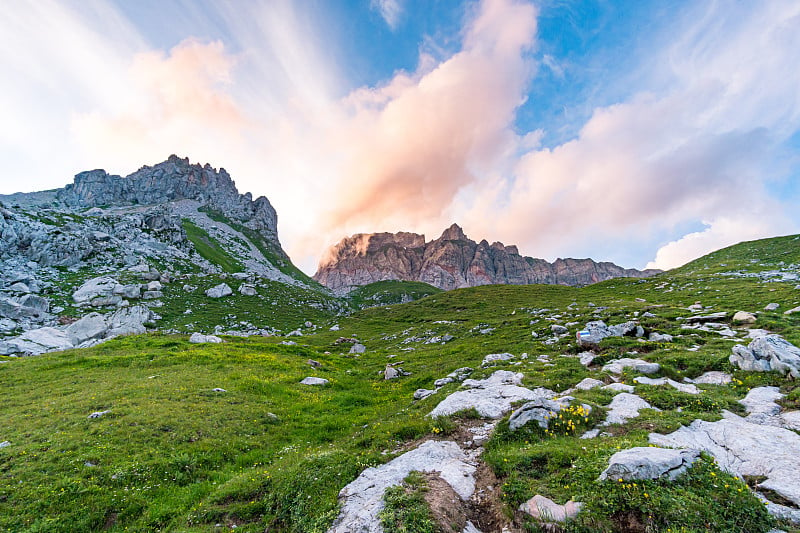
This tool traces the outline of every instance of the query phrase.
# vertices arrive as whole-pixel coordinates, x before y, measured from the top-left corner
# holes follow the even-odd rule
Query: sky
[[[433,240],[454,221],[472,238],[518,245],[522,254],[552,260],[558,257],[590,257],[630,267],[672,268],[711,251],[740,241],[800,232],[800,1],[560,0],[219,0],[11,0],[0,12],[0,194],[62,188],[80,171],[97,168],[122,176],[175,155],[228,170],[240,191],[266,196],[277,210],[281,243],[298,266],[311,274],[329,246],[357,232],[415,231]]]

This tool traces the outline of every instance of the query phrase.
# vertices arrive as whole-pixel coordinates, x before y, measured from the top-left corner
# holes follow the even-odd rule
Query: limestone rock
[[[624,358],[610,361],[603,367],[603,371],[609,372],[615,374],[622,374],[626,368],[630,368],[637,372],[648,374],[657,373],[660,369],[660,365],[657,363],[652,363],[644,361],[640,359]]]
[[[668,334],[664,334],[653,332],[649,335],[648,340],[652,342],[673,342],[673,336]]]
[[[433,417],[450,415],[459,411],[475,408],[482,417],[491,418],[499,418],[512,409],[512,403],[524,400],[532,400],[542,397],[548,398],[553,397],[555,393],[546,389],[538,389],[534,391],[520,386],[524,375],[509,371],[497,370],[489,378],[482,380],[467,379],[462,384],[468,390],[460,390],[453,393],[439,403],[429,415]]]
[[[66,328],[66,332],[69,336],[71,342],[75,347],[87,341],[104,337],[108,329],[108,325],[104,316],[95,312],[93,312],[86,315],[77,321],[71,324]]]
[[[582,507],[581,503],[570,500],[565,505],[560,505],[545,497],[537,494],[529,500],[520,505],[519,510],[524,512],[542,522],[549,523],[561,523],[576,516]]]
[[[254,286],[247,284],[243,284],[239,286],[239,293],[245,296],[253,296],[257,295],[257,292]]]
[[[559,412],[570,405],[574,398],[570,396],[560,397],[552,400],[543,396],[526,403],[514,411],[509,419],[509,430],[515,431],[529,423],[536,422],[541,429],[548,429],[550,420],[557,416]],[[587,414],[591,412],[591,407],[584,404],[583,407],[586,410]],[[549,394],[553,392],[545,389],[539,389]]]
[[[413,396],[414,400],[421,400],[436,393],[437,391],[438,390],[422,389],[417,389],[414,394]]]
[[[232,294],[232,290],[226,283],[222,283],[218,285],[209,289],[205,293],[207,297],[214,298],[219,298],[227,296]]]
[[[189,341],[191,343],[222,343],[223,341],[220,337],[212,335],[206,335],[196,332],[190,336]]]
[[[752,371],[776,371],[783,374],[789,373],[794,379],[800,377],[800,349],[787,341],[777,333],[756,338],[746,347],[742,345],[735,345],[730,359],[731,363],[745,370]]]
[[[650,434],[649,439],[652,444],[677,448],[687,448],[702,451],[711,454],[722,469],[739,476],[767,476],[757,487],[775,492],[800,507],[800,463],[796,460],[800,455],[800,435],[790,430],[772,426],[755,424],[729,412],[723,412],[724,419],[714,422],[696,420],[687,427],[683,427],[668,435]]]
[[[450,383],[458,381],[460,382],[465,380],[473,371],[473,369],[469,367],[462,367],[457,369],[449,374],[444,378],[437,379],[434,383],[434,387],[438,388]]]
[[[73,293],[72,297],[76,304],[81,305],[89,303],[100,299],[111,298],[114,296],[115,290],[120,284],[113,278],[105,276],[90,279],[85,282]],[[110,305],[108,304],[98,304],[101,305]]]
[[[753,314],[748,312],[742,311],[737,311],[733,316],[732,320],[734,323],[747,324],[751,324],[757,322],[757,317]]]
[[[493,363],[500,361],[507,361],[513,359],[514,355],[507,353],[501,353],[497,354],[490,354],[485,356],[482,362],[483,367],[489,366]]]
[[[660,409],[653,408],[650,404],[640,397],[634,394],[623,392],[614,397],[608,407],[608,411],[606,419],[602,425],[623,424],[628,420],[639,416],[639,410],[648,408],[658,411]]]
[[[609,337],[630,336],[641,336],[643,330],[639,333],[639,327],[635,322],[631,321],[611,326],[606,325],[604,321],[591,321],[586,324],[584,328],[576,333],[576,337],[578,345],[584,348],[597,348],[602,340]]]
[[[329,380],[323,378],[315,377],[306,377],[299,383],[306,385],[325,385],[329,383]]]
[[[764,309],[766,311],[774,311],[776,310],[781,306],[777,303],[770,303],[766,305]]]
[[[383,533],[378,516],[384,505],[383,496],[387,488],[400,485],[411,471],[428,472],[438,472],[441,478],[448,483],[462,500],[467,501],[475,490],[475,480],[473,476],[476,469],[473,457],[465,453],[454,441],[427,441],[417,448],[405,453],[383,465],[365,469],[358,478],[344,487],[339,494],[341,507],[340,514],[327,533]]]
[[[686,379],[685,381],[692,383],[698,384],[727,385],[732,381],[732,376],[728,373],[717,371],[709,371],[692,380]]]
[[[600,480],[640,480],[664,478],[673,480],[693,464],[700,454],[698,451],[685,449],[678,450],[652,447],[636,447],[615,453],[609,460],[609,465],[600,475]]]
[[[107,319],[109,330],[108,328],[107,337],[122,335],[135,334],[142,334],[146,332],[146,325],[152,324],[155,319],[155,315],[148,307],[141,305],[138,305],[120,309],[111,314]]]
[[[635,377],[634,382],[646,385],[658,386],[666,384],[682,392],[690,394],[699,394],[700,390],[693,384],[686,384],[680,383],[668,378],[651,378],[643,376]]]
[[[68,334],[64,331],[51,327],[44,327],[27,331],[17,337],[0,342],[0,354],[11,354],[18,353],[30,355],[39,355],[46,352],[64,350],[69,349],[74,347]]]
[[[349,352],[351,354],[360,354],[365,353],[366,349],[366,348],[363,344],[356,342],[351,348]]]
[[[593,378],[584,378],[582,381],[575,385],[574,389],[585,390],[589,390],[598,387],[604,386],[604,382]]]

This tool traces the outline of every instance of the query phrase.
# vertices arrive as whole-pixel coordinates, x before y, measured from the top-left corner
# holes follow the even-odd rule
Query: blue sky
[[[0,65],[6,81],[0,88],[0,117],[7,126],[0,135],[0,155],[6,169],[0,181],[0,193],[61,187],[81,170],[100,167],[123,175],[175,153],[228,169],[241,190],[267,196],[278,210],[281,241],[296,262],[310,273],[328,245],[353,232],[418,231],[433,239],[452,222],[460,223],[470,237],[519,245],[523,254],[546,258],[587,256],[628,266],[668,268],[719,247],[749,239],[800,231],[800,5],[793,1],[661,1],[479,0],[467,2],[436,0],[276,0],[228,2],[160,0],[22,0],[0,13]]]

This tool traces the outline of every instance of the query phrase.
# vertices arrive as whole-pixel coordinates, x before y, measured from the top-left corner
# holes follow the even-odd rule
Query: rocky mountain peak
[[[332,247],[320,264],[314,278],[337,293],[345,293],[357,286],[385,280],[422,281],[446,290],[488,284],[526,284],[539,283],[581,286],[617,277],[645,277],[658,272],[626,269],[610,263],[599,263],[589,259],[559,259],[554,262],[520,256],[517,246],[483,240],[479,244],[469,239],[459,225],[453,224],[443,232],[440,238],[426,243],[423,235],[411,233],[396,233],[359,234],[344,239]]]

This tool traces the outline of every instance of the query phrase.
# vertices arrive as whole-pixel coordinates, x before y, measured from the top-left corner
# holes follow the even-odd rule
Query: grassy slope
[[[406,301],[411,301],[442,292],[441,289],[422,282],[388,280],[372,283],[353,290],[346,296],[356,308],[361,308],[402,303]]]
[[[382,454],[418,437],[444,435],[454,424],[423,417],[455,387],[454,383],[422,402],[411,402],[413,392],[462,365],[478,368],[484,355],[499,352],[531,355],[522,366],[504,366],[525,372],[525,384],[563,390],[587,376],[603,378],[602,371],[556,355],[578,351],[571,339],[578,328],[595,316],[616,324],[648,309],[658,316],[640,320],[646,330],[685,335],[670,344],[641,343],[634,339],[605,340],[599,362],[633,351],[664,366],[662,374],[677,379],[711,369],[732,370],[726,360],[732,343],[711,332],[684,333],[676,319],[689,314],[685,307],[699,300],[718,311],[759,310],[771,301],[782,304],[778,312],[761,312],[757,327],[767,327],[800,345],[800,318],[780,313],[800,303],[800,291],[791,283],[763,283],[755,279],[720,277],[714,257],[648,280],[613,280],[582,289],[557,286],[487,286],[441,293],[407,304],[373,308],[336,320],[342,329],[292,339],[301,346],[282,346],[277,338],[229,338],[224,345],[192,346],[182,337],[151,335],[118,339],[95,348],[18,360],[0,365],[0,387],[4,392],[4,408],[0,413],[0,439],[12,442],[0,451],[0,531],[75,531],[80,529],[206,531],[216,523],[239,526],[238,531],[324,531],[336,515],[336,493],[365,467],[391,458]],[[501,479],[502,498],[509,512],[537,492],[562,502],[571,497],[587,502],[588,510],[572,527],[575,531],[619,530],[621,521],[635,518],[655,531],[700,531],[703,519],[732,531],[766,531],[763,511],[742,485],[705,463],[680,483],[649,482],[635,487],[594,482],[609,456],[620,448],[646,444],[648,431],[670,431],[696,418],[717,419],[722,408],[734,410],[750,386],[777,384],[796,403],[800,394],[794,383],[770,374],[736,373],[739,382],[723,387],[709,387],[699,398],[658,387],[637,386],[637,392],[664,412],[647,411],[626,425],[611,428],[612,437],[581,441],[573,435],[509,434],[502,423],[484,457]],[[758,265],[776,265],[798,251],[797,241],[787,238],[776,245],[758,243]],[[548,316],[563,324],[574,322],[569,336],[548,347],[539,341],[550,336]],[[379,373],[393,354],[412,375],[385,383]],[[339,336],[357,336],[369,349],[357,359],[346,355],[348,345],[333,344]],[[612,395],[601,390],[575,394],[595,407],[597,417]],[[296,383],[308,374],[328,378],[332,384],[322,388],[307,388]],[[727,251],[726,262],[738,255],[749,264],[754,243]],[[447,344],[425,344],[425,339],[448,332],[456,338]],[[105,417],[89,421],[89,412],[112,409]],[[535,359],[538,354],[551,354],[554,367]],[[305,364],[309,357],[324,364],[318,371]],[[176,320],[180,313],[164,308],[165,320]],[[493,369],[477,370],[475,376],[488,375]]]

